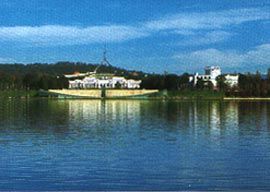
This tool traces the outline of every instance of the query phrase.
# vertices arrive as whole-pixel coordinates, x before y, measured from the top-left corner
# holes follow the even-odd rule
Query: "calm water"
[[[261,189],[270,190],[270,102],[173,102],[151,101],[100,101],[78,100],[52,100],[35,99],[31,100],[0,100],[0,190],[7,190],[194,190]]]

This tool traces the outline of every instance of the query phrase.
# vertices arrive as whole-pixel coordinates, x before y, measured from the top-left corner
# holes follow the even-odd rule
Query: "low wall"
[[[61,95],[66,96],[79,97],[96,98],[101,98],[101,96],[102,90],[97,89],[89,90],[76,90],[62,89],[64,90],[57,89],[59,90],[55,89],[51,89],[50,91],[49,89],[49,93],[52,93]]]
[[[119,90],[110,89],[106,90],[106,96],[107,98],[111,98],[128,97],[133,97],[146,95],[158,92],[158,90],[131,90],[133,89],[127,90]]]
[[[92,89],[88,90],[84,89],[80,90],[62,89],[64,90],[56,89],[52,89],[48,91],[49,94],[54,95],[58,95],[58,97],[72,97],[95,98],[101,98],[105,96],[105,98],[121,98],[136,97],[145,96],[149,94],[156,93],[159,91],[157,90],[143,90],[121,89],[108,89],[104,90],[98,89]],[[104,93],[102,96],[102,92]]]

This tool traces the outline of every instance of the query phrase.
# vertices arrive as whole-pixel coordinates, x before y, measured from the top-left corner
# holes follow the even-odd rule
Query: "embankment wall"
[[[77,90],[61,89],[63,90],[57,89],[52,89],[48,91],[50,92],[48,93],[52,93],[66,96],[78,97],[82,97],[97,98],[101,98],[102,96],[101,97],[102,93],[102,90],[95,89],[91,90]]]
[[[101,98],[105,96],[105,98],[126,98],[131,97],[142,96],[147,95],[152,93],[156,93],[159,91],[157,90],[135,90],[129,89],[131,90],[123,89],[109,89],[103,90],[99,89],[83,90],[78,90],[64,89],[62,90],[52,89],[48,91],[50,95],[51,94],[55,94],[64,97],[69,97],[67,96],[76,97],[95,98]],[[103,95],[102,93],[103,91]]]
[[[158,92],[158,90],[116,90],[110,89],[112,90],[106,90],[106,98],[112,98],[127,97],[131,97],[147,95],[149,94]]]

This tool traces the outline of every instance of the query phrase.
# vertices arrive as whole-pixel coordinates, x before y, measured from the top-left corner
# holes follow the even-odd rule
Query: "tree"
[[[35,90],[39,89],[39,84],[38,86],[39,79],[38,74],[34,73],[29,73],[25,75],[23,79],[24,88],[25,86],[27,90],[31,89]]]
[[[121,83],[119,82],[118,81],[115,85],[116,90],[117,89],[120,89],[121,87]]]
[[[189,79],[190,75],[187,73],[185,73],[179,77],[179,83],[178,85],[180,90],[186,89],[190,89],[192,87],[190,82]]]
[[[218,90],[221,91],[227,91],[228,89],[228,85],[225,83],[226,79],[224,75],[218,75],[220,76],[216,77],[217,85]]]
[[[204,80],[200,78],[201,79],[198,79],[196,84],[196,88],[200,90],[204,89],[204,84],[205,84]]]
[[[205,88],[208,90],[213,90],[214,86],[212,82],[211,81],[208,81],[206,82],[205,83],[204,89]]]
[[[48,79],[47,78],[43,76],[44,77],[41,77],[38,83],[39,88],[42,89],[47,90],[48,88]]]
[[[177,75],[169,74],[171,75],[166,75],[164,79],[164,89],[171,90],[176,90],[178,89],[179,81],[179,77]]]

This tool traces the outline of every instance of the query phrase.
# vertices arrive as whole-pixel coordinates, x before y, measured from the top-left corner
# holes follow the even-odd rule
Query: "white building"
[[[83,80],[77,79],[73,80],[69,80],[69,88],[72,89],[79,89],[98,88],[121,88],[134,89],[138,89],[140,88],[141,80],[126,79],[123,77],[114,76],[111,74],[94,74],[81,79]]]
[[[208,66],[206,67],[205,68],[205,74],[201,75],[197,73],[193,76],[190,77],[190,82],[193,81],[194,85],[196,85],[198,81],[198,80],[202,80],[206,82],[212,82],[213,86],[216,87],[217,85],[216,76],[217,78],[220,74],[221,76],[221,70],[219,66]]]
[[[198,81],[198,80],[202,80],[205,82],[212,82],[213,86],[216,87],[217,85],[217,83],[216,78],[220,75],[222,74],[219,66],[207,66],[205,69],[205,74],[201,75],[197,73],[195,75],[190,77],[189,81],[194,83],[192,84],[196,85]],[[238,85],[239,77],[239,75],[237,74],[228,74],[224,75],[225,78],[225,82],[228,86],[233,87]]]
[[[230,87],[234,87],[238,85],[239,77],[239,75],[237,74],[227,74],[223,77],[225,77],[225,83]]]

